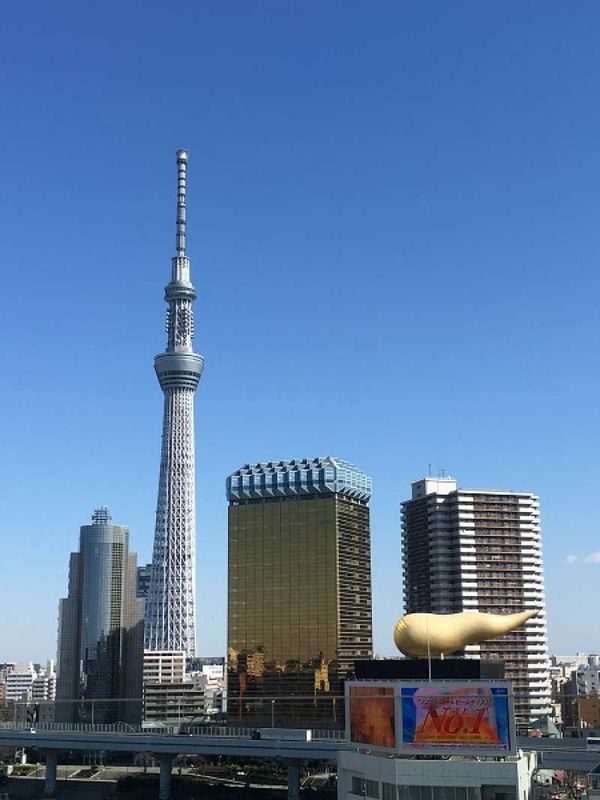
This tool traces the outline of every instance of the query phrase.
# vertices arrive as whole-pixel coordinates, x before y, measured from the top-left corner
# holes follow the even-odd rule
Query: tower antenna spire
[[[176,150],[178,176],[177,187],[177,205],[176,228],[176,253],[177,257],[185,257],[186,251],[186,179],[188,155],[188,151],[184,149]]]

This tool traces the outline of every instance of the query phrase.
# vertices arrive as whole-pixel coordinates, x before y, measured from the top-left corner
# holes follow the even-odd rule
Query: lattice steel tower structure
[[[186,254],[186,178],[188,155],[186,150],[177,150],[178,180],[176,230],[176,254],[172,259],[171,282],[165,287],[165,300],[168,305],[166,328],[167,332],[167,351],[155,357],[155,369],[164,397],[164,410],[159,485],[151,576],[146,609],[145,648],[152,650],[181,650],[189,657],[195,656],[195,509],[194,394],[203,371],[204,359],[192,350],[193,326],[192,303],[197,296],[190,279],[190,260]]]

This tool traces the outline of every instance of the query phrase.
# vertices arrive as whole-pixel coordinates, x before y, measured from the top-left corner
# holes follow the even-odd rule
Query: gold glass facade
[[[354,660],[372,656],[369,508],[366,500],[330,493],[232,501],[229,507],[228,611],[228,708],[232,719],[282,723],[286,721],[339,720],[343,701],[334,699],[341,694],[341,680],[352,672]]]

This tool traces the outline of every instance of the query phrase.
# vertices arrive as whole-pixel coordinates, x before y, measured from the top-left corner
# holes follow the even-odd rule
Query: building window
[[[359,796],[363,796],[363,778],[356,776],[352,776],[351,781],[351,793]]]
[[[396,785],[383,782],[382,785],[382,800],[397,800],[396,795]]]
[[[370,780],[365,780],[365,796],[371,798],[379,799],[379,782]]]
[[[463,787],[425,786],[420,786],[398,786],[398,800],[468,800],[476,800],[477,791],[474,795],[467,794],[467,789]],[[384,791],[382,800],[396,800],[393,794],[386,795],[386,787],[394,788],[393,786],[383,783]]]

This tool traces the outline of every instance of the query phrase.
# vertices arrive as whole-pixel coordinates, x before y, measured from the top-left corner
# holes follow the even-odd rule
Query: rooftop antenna
[[[188,155],[188,151],[184,149],[180,149],[176,151],[178,176],[177,181],[177,205],[176,228],[176,253],[177,257],[185,257],[186,249],[186,178]]]

